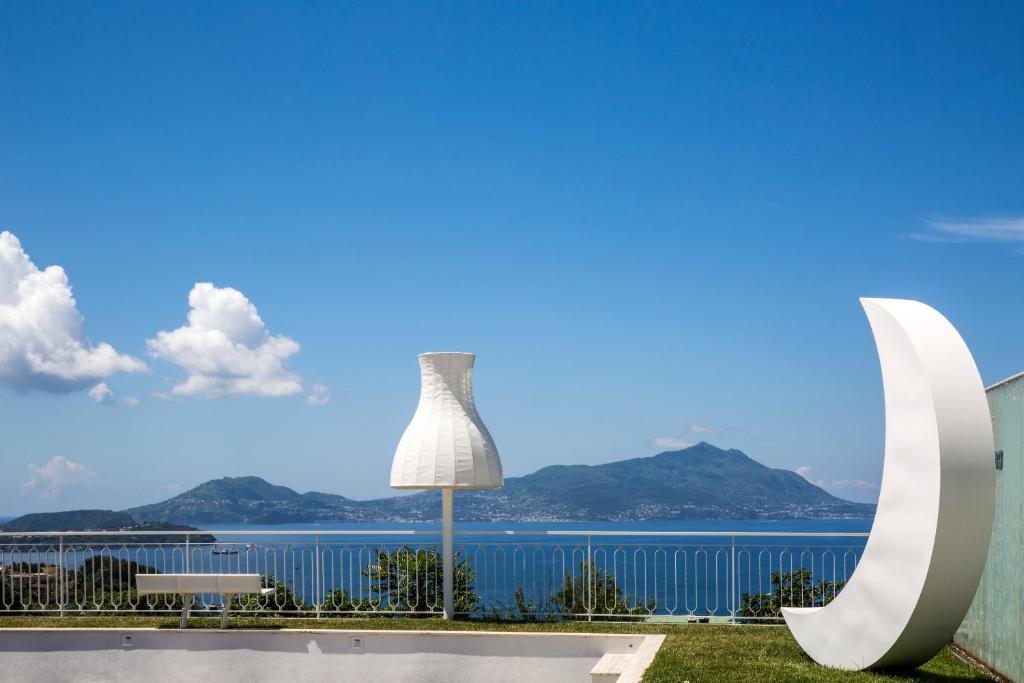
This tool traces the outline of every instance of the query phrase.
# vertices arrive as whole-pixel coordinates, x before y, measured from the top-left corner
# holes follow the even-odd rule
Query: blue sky
[[[82,3],[7,3],[0,12],[0,230],[7,230],[8,282],[0,265],[0,506],[0,514],[77,507],[122,507],[156,500],[211,478],[254,473],[276,483],[363,498],[386,494],[391,454],[417,403],[419,351],[464,350],[478,353],[475,393],[510,476],[555,463],[595,463],[646,455],[700,439],[743,450],[770,466],[798,469],[843,497],[873,501],[881,472],[884,423],[878,362],[858,296],[915,297],[940,309],[962,331],[987,384],[1024,369],[1024,321],[1015,305],[1024,293],[1024,9],[1015,3],[711,3],[701,4],[523,3]],[[46,296],[11,309],[29,259]],[[211,331],[244,336],[246,349],[211,346]],[[189,325],[190,291],[194,293],[198,322]]]

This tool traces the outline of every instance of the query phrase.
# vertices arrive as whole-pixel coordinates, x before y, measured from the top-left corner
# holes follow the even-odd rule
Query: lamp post
[[[492,489],[503,487],[502,465],[495,444],[477,412],[472,393],[472,372],[476,355],[469,353],[442,352],[420,354],[421,392],[418,406],[397,447],[392,464],[390,487],[406,489],[442,489],[443,612],[446,620],[454,617],[453,519],[453,494],[456,489]]]

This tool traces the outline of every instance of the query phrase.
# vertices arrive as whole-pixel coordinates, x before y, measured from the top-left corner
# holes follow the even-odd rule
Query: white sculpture
[[[818,663],[843,669],[914,666],[929,660],[949,641],[968,610],[984,567],[993,522],[995,480],[993,439],[990,415],[981,379],[969,349],[952,325],[934,309],[913,300],[861,299],[876,341],[883,379],[886,423],[885,458],[880,496],[870,536],[855,573],[833,602],[823,607],[782,609],[787,625],[803,649]]]
[[[472,392],[472,371],[476,357],[470,353],[426,353],[419,356],[421,372],[421,392],[418,406],[396,449],[392,465],[390,486],[394,488],[442,488],[442,548],[444,613],[446,618],[453,617],[453,569],[452,565],[453,489],[490,489],[503,487],[502,467],[496,446],[476,410]]]
[[[472,371],[476,357],[470,353],[426,353],[419,356],[421,372],[421,392],[418,407],[399,444],[393,459],[390,485],[394,488],[442,488],[489,489],[503,486],[502,468],[496,446],[477,412],[472,393]]]

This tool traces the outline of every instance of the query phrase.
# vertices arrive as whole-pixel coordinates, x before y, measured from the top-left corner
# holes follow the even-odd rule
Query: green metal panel
[[[996,509],[991,544],[981,584],[967,616],[954,637],[954,642],[1013,681],[1024,681],[1024,376],[1016,376],[988,389],[988,399],[992,415],[996,450],[1003,451],[1003,467],[996,475]]]

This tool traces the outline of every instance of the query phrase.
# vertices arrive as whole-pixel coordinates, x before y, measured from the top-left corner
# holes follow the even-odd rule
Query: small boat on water
[[[239,550],[234,547],[229,547],[219,546],[214,548],[211,552],[214,555],[229,555],[238,554]]]

